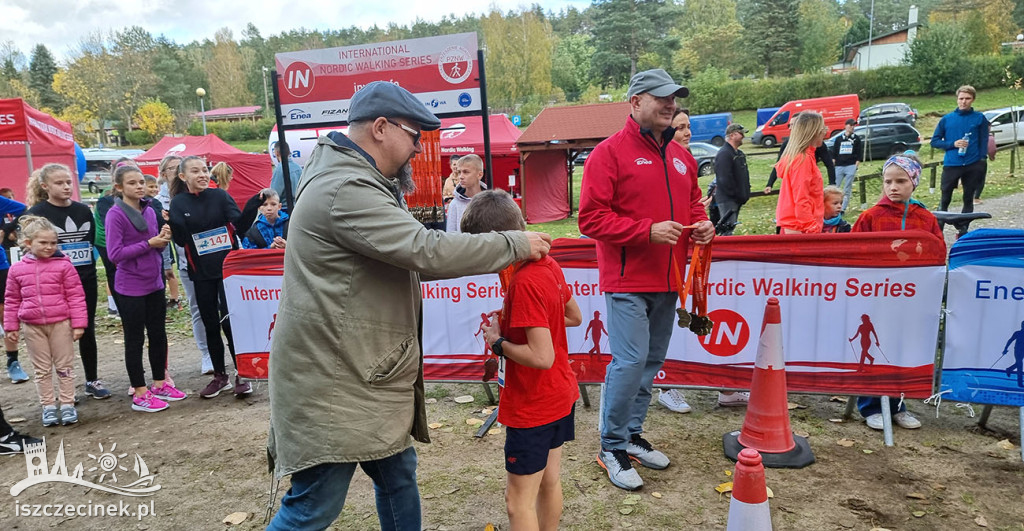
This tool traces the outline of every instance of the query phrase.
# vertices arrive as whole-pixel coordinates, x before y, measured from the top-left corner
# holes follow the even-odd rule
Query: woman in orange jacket
[[[827,133],[822,115],[812,111],[805,111],[796,115],[790,124],[791,135],[782,156],[775,166],[776,171],[782,182],[776,212],[776,222],[782,234],[813,233],[820,233],[822,229],[824,204],[823,193],[823,179],[816,163],[814,152],[817,147],[821,145]]]

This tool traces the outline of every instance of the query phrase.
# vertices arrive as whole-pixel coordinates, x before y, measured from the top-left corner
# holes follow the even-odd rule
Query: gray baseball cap
[[[740,132],[745,134],[749,131],[740,124],[736,123],[732,123],[727,126],[726,132],[726,136],[734,132]]]
[[[407,119],[419,125],[421,130],[428,131],[439,129],[441,124],[440,120],[432,113],[409,91],[390,82],[376,81],[368,84],[357,92],[350,101],[348,117],[348,122],[371,121],[380,117],[391,118],[398,117]]]
[[[663,97],[675,94],[676,97],[687,97],[690,91],[684,86],[675,83],[669,74],[664,69],[652,69],[635,74],[631,79],[627,94],[627,98],[637,94],[648,93],[656,97]]]

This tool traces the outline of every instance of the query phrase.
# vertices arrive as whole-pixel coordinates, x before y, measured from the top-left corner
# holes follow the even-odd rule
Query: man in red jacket
[[[714,237],[714,226],[708,221],[697,182],[697,164],[689,152],[673,140],[674,129],[670,126],[678,97],[687,97],[689,89],[675,83],[663,69],[640,72],[631,79],[627,95],[632,109],[623,129],[598,145],[586,162],[579,214],[579,227],[583,234],[596,240],[600,287],[605,292],[612,359],[607,368],[601,407],[601,450],[597,459],[615,486],[633,491],[644,483],[629,461],[631,457],[648,468],[665,469],[670,460],[641,436],[650,400],[653,380],[663,364],[674,326],[675,310],[678,301],[671,260],[673,246],[688,239],[705,244]],[[697,225],[691,232],[686,225]]]

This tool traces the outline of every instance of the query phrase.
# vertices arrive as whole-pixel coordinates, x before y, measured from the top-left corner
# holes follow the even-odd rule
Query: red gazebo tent
[[[73,198],[78,199],[79,195],[73,134],[71,125],[33,108],[21,99],[0,99],[0,188],[10,187],[19,201],[24,201],[25,197],[26,184],[32,172],[48,163],[59,163],[68,166],[71,170],[74,189]]]
[[[143,154],[134,159],[144,173],[157,176],[159,163],[166,155],[175,155],[185,157],[193,155],[203,157],[211,166],[219,162],[224,162],[233,168],[233,177],[228,192],[241,208],[247,200],[264,188],[269,187],[272,174],[272,165],[270,156],[265,154],[250,154],[233,147],[213,134],[204,136],[165,137]]]

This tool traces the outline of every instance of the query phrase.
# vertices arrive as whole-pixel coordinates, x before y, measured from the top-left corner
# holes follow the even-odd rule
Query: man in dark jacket
[[[842,211],[846,210],[852,190],[852,186],[860,163],[863,159],[863,144],[861,138],[853,132],[857,120],[848,119],[845,123],[844,132],[832,143],[831,152],[834,162],[838,185],[844,192]]]
[[[737,223],[739,210],[749,199],[750,191],[749,174],[745,154],[739,150],[746,132],[742,125],[734,123],[727,126],[725,138],[726,142],[720,149],[715,158],[714,165],[716,176],[715,200],[721,217],[716,232],[720,235],[731,235]]]

